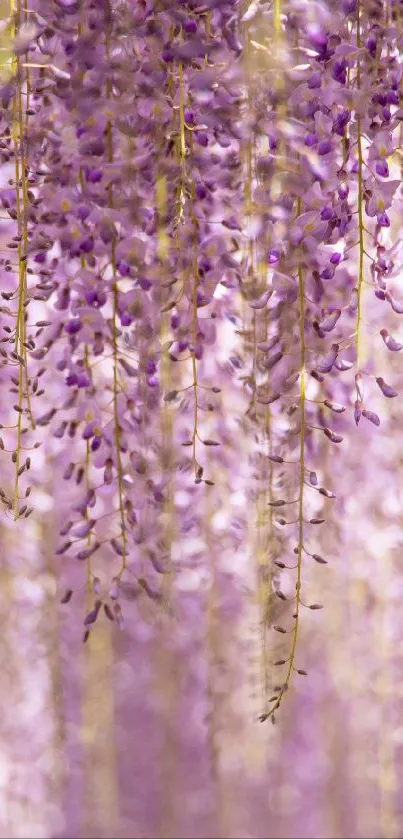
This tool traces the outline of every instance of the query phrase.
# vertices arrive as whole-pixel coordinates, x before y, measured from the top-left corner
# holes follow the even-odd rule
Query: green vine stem
[[[358,298],[356,328],[356,357],[357,373],[359,373],[361,360],[361,332],[362,310],[362,290],[364,278],[364,232],[363,209],[363,161],[362,144],[361,117],[357,114],[357,143],[358,165],[358,212],[359,234],[359,256],[358,279]],[[357,0],[356,42],[357,50],[361,48],[360,17],[360,0]],[[359,57],[357,57],[357,88],[360,89],[361,79],[361,70]]]
[[[19,478],[21,473],[22,427],[25,397],[28,392],[26,366],[26,291],[28,235],[27,220],[28,214],[27,173],[24,146],[25,142],[22,97],[21,63],[19,56],[14,56],[13,61],[13,70],[17,80],[16,92],[13,101],[13,134],[15,167],[16,203],[18,234],[18,301],[15,332],[14,351],[18,359],[19,370],[18,377],[18,402],[14,407],[17,413],[17,439],[14,459],[15,467],[14,490],[14,500],[13,504],[15,521],[19,516]],[[14,35],[18,33],[21,22],[21,4],[18,0],[17,5],[11,0],[11,11],[14,21]],[[24,392],[24,378],[26,382],[26,388]]]
[[[117,321],[118,315],[119,293],[116,262],[116,245],[113,237],[111,245],[111,262],[113,282],[113,316],[112,337],[113,359],[113,403],[114,433],[116,453],[118,501],[122,541],[122,561],[121,568],[117,576],[121,576],[127,567],[127,537],[124,511],[123,490],[123,472],[121,452],[121,432],[119,420],[118,400],[119,394],[118,365],[118,330]],[[110,164],[114,161],[113,141],[113,130],[111,121],[109,119],[107,127],[108,160]],[[108,26],[106,34],[106,54],[108,60],[110,48],[110,31]],[[112,210],[114,205],[113,194],[113,187],[111,183],[108,188],[109,196],[109,206]],[[112,83],[109,76],[107,82],[107,95],[110,99],[112,95]],[[112,14],[109,8],[108,19],[112,20]]]

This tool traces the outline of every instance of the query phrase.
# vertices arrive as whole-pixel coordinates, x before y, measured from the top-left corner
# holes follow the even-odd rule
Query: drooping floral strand
[[[113,305],[112,343],[113,347],[113,414],[117,479],[119,512],[122,547],[122,561],[121,568],[116,576],[119,577],[126,570],[127,556],[127,539],[124,509],[122,456],[121,449],[121,434],[118,402],[119,394],[118,365],[118,327],[117,322],[119,307],[119,290],[117,274],[115,239],[112,235],[111,248],[111,258]],[[110,29],[112,17],[112,10],[108,1],[106,8],[106,42],[105,53],[106,61],[110,60]],[[114,164],[113,137],[113,127],[111,121],[108,121],[106,129],[108,154],[108,160],[109,164]],[[108,197],[109,207],[113,210],[114,206],[113,191],[113,185],[111,181],[108,188]],[[107,87],[107,99],[111,99],[112,91],[112,83],[108,75],[106,83]]]
[[[362,298],[364,274],[364,233],[363,210],[363,160],[362,141],[361,118],[358,114],[357,119],[357,143],[358,165],[358,214],[359,236],[359,256],[357,298],[357,324],[356,328],[357,332],[356,342],[357,362],[357,373],[359,373],[360,365],[360,339]],[[357,0],[356,44],[357,46],[357,52],[361,49],[360,20],[360,0]],[[357,88],[360,92],[361,67],[361,63],[359,55],[357,57]]]
[[[2,89],[3,163],[15,167],[11,184],[0,193],[13,230],[9,245],[19,262],[2,261],[2,372],[16,407],[4,402],[5,448],[13,455],[1,495],[6,508],[23,517],[33,511],[21,497],[20,477],[32,464],[20,454],[36,440],[62,477],[57,501],[62,541],[58,547],[63,574],[73,579],[62,602],[80,598],[84,562],[90,601],[84,619],[86,639],[101,614],[123,627],[121,599],[132,597],[138,610],[175,601],[182,568],[195,561],[205,569],[208,550],[202,536],[208,510],[225,499],[224,525],[218,516],[216,551],[244,550],[249,521],[258,576],[265,697],[261,717],[273,719],[298,665],[302,608],[301,577],[310,586],[309,564],[327,565],[320,542],[326,500],[349,494],[337,469],[331,488],[324,478],[325,446],[339,447],[340,459],[349,459],[355,431],[350,414],[381,429],[388,441],[386,411],[391,399],[399,406],[398,387],[378,374],[385,347],[397,382],[402,342],[387,317],[403,312],[397,295],[402,253],[390,216],[400,205],[400,178],[396,176],[401,116],[401,42],[396,9],[353,0],[306,5],[298,1],[252,4],[233,2],[141,3],[58,0],[50,5],[39,0],[32,13],[36,33],[25,42],[21,5],[15,6],[16,52],[9,90]],[[43,460],[38,453],[34,482],[40,485]],[[364,379],[374,405],[364,402]]]

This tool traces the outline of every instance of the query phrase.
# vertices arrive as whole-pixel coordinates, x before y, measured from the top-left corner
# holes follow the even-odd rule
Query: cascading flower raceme
[[[393,223],[393,211],[401,201],[401,34],[397,5],[351,0],[342,4],[224,0],[116,2],[112,0],[37,0],[25,8],[16,0],[8,19],[14,52],[1,87],[1,205],[5,216],[0,349],[5,399],[2,408],[4,475],[0,496],[6,512],[17,520],[35,515],[35,492],[41,490],[41,469],[47,459],[59,477],[56,515],[61,537],[56,552],[69,608],[84,594],[84,642],[102,615],[124,628],[122,599],[135,601],[141,615],[145,598],[170,616],[180,610],[177,594],[183,569],[194,568],[212,578],[210,553],[240,556],[249,542],[255,560],[262,646],[263,720],[274,719],[295,673],[306,675],[297,645],[305,610],[318,611],[323,604],[311,600],[304,569],[328,564],[321,552],[321,526],[343,497],[343,486],[328,485],[322,463],[364,424],[383,430],[389,401],[400,396],[382,363],[386,350],[396,358],[403,345],[396,323],[403,310],[399,287],[401,243]],[[23,482],[31,469],[33,490]],[[376,336],[369,347],[367,330]]]

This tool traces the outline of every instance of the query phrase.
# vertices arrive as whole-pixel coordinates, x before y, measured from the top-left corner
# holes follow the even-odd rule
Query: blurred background
[[[122,633],[104,619],[85,646],[81,644],[82,618],[80,610],[60,605],[54,556],[57,516],[51,495],[43,495],[41,516],[30,524],[29,538],[19,539],[19,529],[6,520],[1,523],[2,564],[0,594],[1,713],[0,800],[1,836],[21,837],[257,837],[399,837],[403,834],[402,763],[402,689],[401,454],[397,418],[389,439],[371,434],[364,449],[351,441],[331,468],[332,476],[349,489],[349,503],[337,502],[321,536],[321,550],[328,558],[329,566],[305,570],[311,600],[320,595],[324,610],[304,613],[299,659],[309,676],[295,676],[274,725],[257,721],[262,708],[261,625],[251,552],[235,557],[214,552],[214,516],[206,526],[211,566],[198,574],[180,575],[174,614],[166,614],[153,604],[127,602],[127,623]]]
[[[341,448],[327,453],[318,465],[324,486],[335,486],[339,497],[326,507],[326,519],[316,543],[329,564],[323,566],[304,559],[304,591],[309,601],[324,604],[320,611],[303,610],[297,662],[309,675],[295,674],[274,723],[258,721],[277,679],[273,660],[287,655],[287,644],[266,629],[265,588],[258,575],[273,538],[261,513],[262,492],[246,492],[252,471],[249,446],[236,419],[247,405],[235,387],[220,419],[233,436],[225,461],[212,463],[220,492],[197,508],[200,528],[189,524],[195,493],[178,487],[173,505],[185,529],[177,539],[178,522],[169,521],[175,574],[166,574],[164,602],[137,595],[128,584],[122,589],[125,623],[121,631],[102,615],[86,644],[82,644],[85,591],[82,570],[55,553],[63,517],[63,482],[59,480],[61,464],[54,468],[54,444],[48,441],[36,456],[35,514],[21,525],[5,514],[0,521],[0,837],[55,839],[102,837],[270,839],[395,838],[403,836],[403,567],[402,563],[403,445],[400,398],[384,409],[379,398],[382,429],[351,425]],[[376,361],[387,381],[403,381],[398,357],[388,355],[377,338]],[[206,376],[218,376],[215,363],[224,365],[235,330],[226,323],[219,334],[217,355]],[[367,351],[379,326],[369,300],[365,302]],[[396,202],[389,241],[400,241],[401,203]],[[59,603],[69,587],[75,591],[70,604]],[[394,335],[402,341],[395,318],[390,318]],[[109,573],[100,565],[98,572],[103,584]]]

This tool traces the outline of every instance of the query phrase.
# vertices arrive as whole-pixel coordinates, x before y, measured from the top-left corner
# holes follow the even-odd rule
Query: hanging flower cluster
[[[0,196],[6,234],[1,265],[0,349],[4,392],[11,396],[2,402],[4,473],[0,494],[5,510],[17,520],[35,514],[35,492],[47,461],[58,476],[57,514],[64,605],[85,591],[84,642],[101,614],[123,628],[122,599],[151,600],[157,609],[175,611],[175,582],[184,568],[209,567],[209,550],[240,554],[252,540],[261,623],[264,699],[260,720],[273,720],[294,673],[307,675],[298,657],[298,636],[305,609],[319,610],[305,586],[305,568],[325,566],[319,530],[344,487],[330,484],[323,464],[360,425],[380,426],[388,400],[399,396],[383,367],[384,349],[397,354],[403,347],[393,323],[403,311],[403,296],[399,296],[400,238],[393,228],[393,209],[401,203],[401,31],[398,4],[356,0],[331,2],[209,0],[118,2],[111,0],[38,0],[26,7],[16,0],[6,24],[13,43],[12,59],[2,69],[0,150],[3,175]],[[224,518],[211,527],[212,512],[222,505]]]

